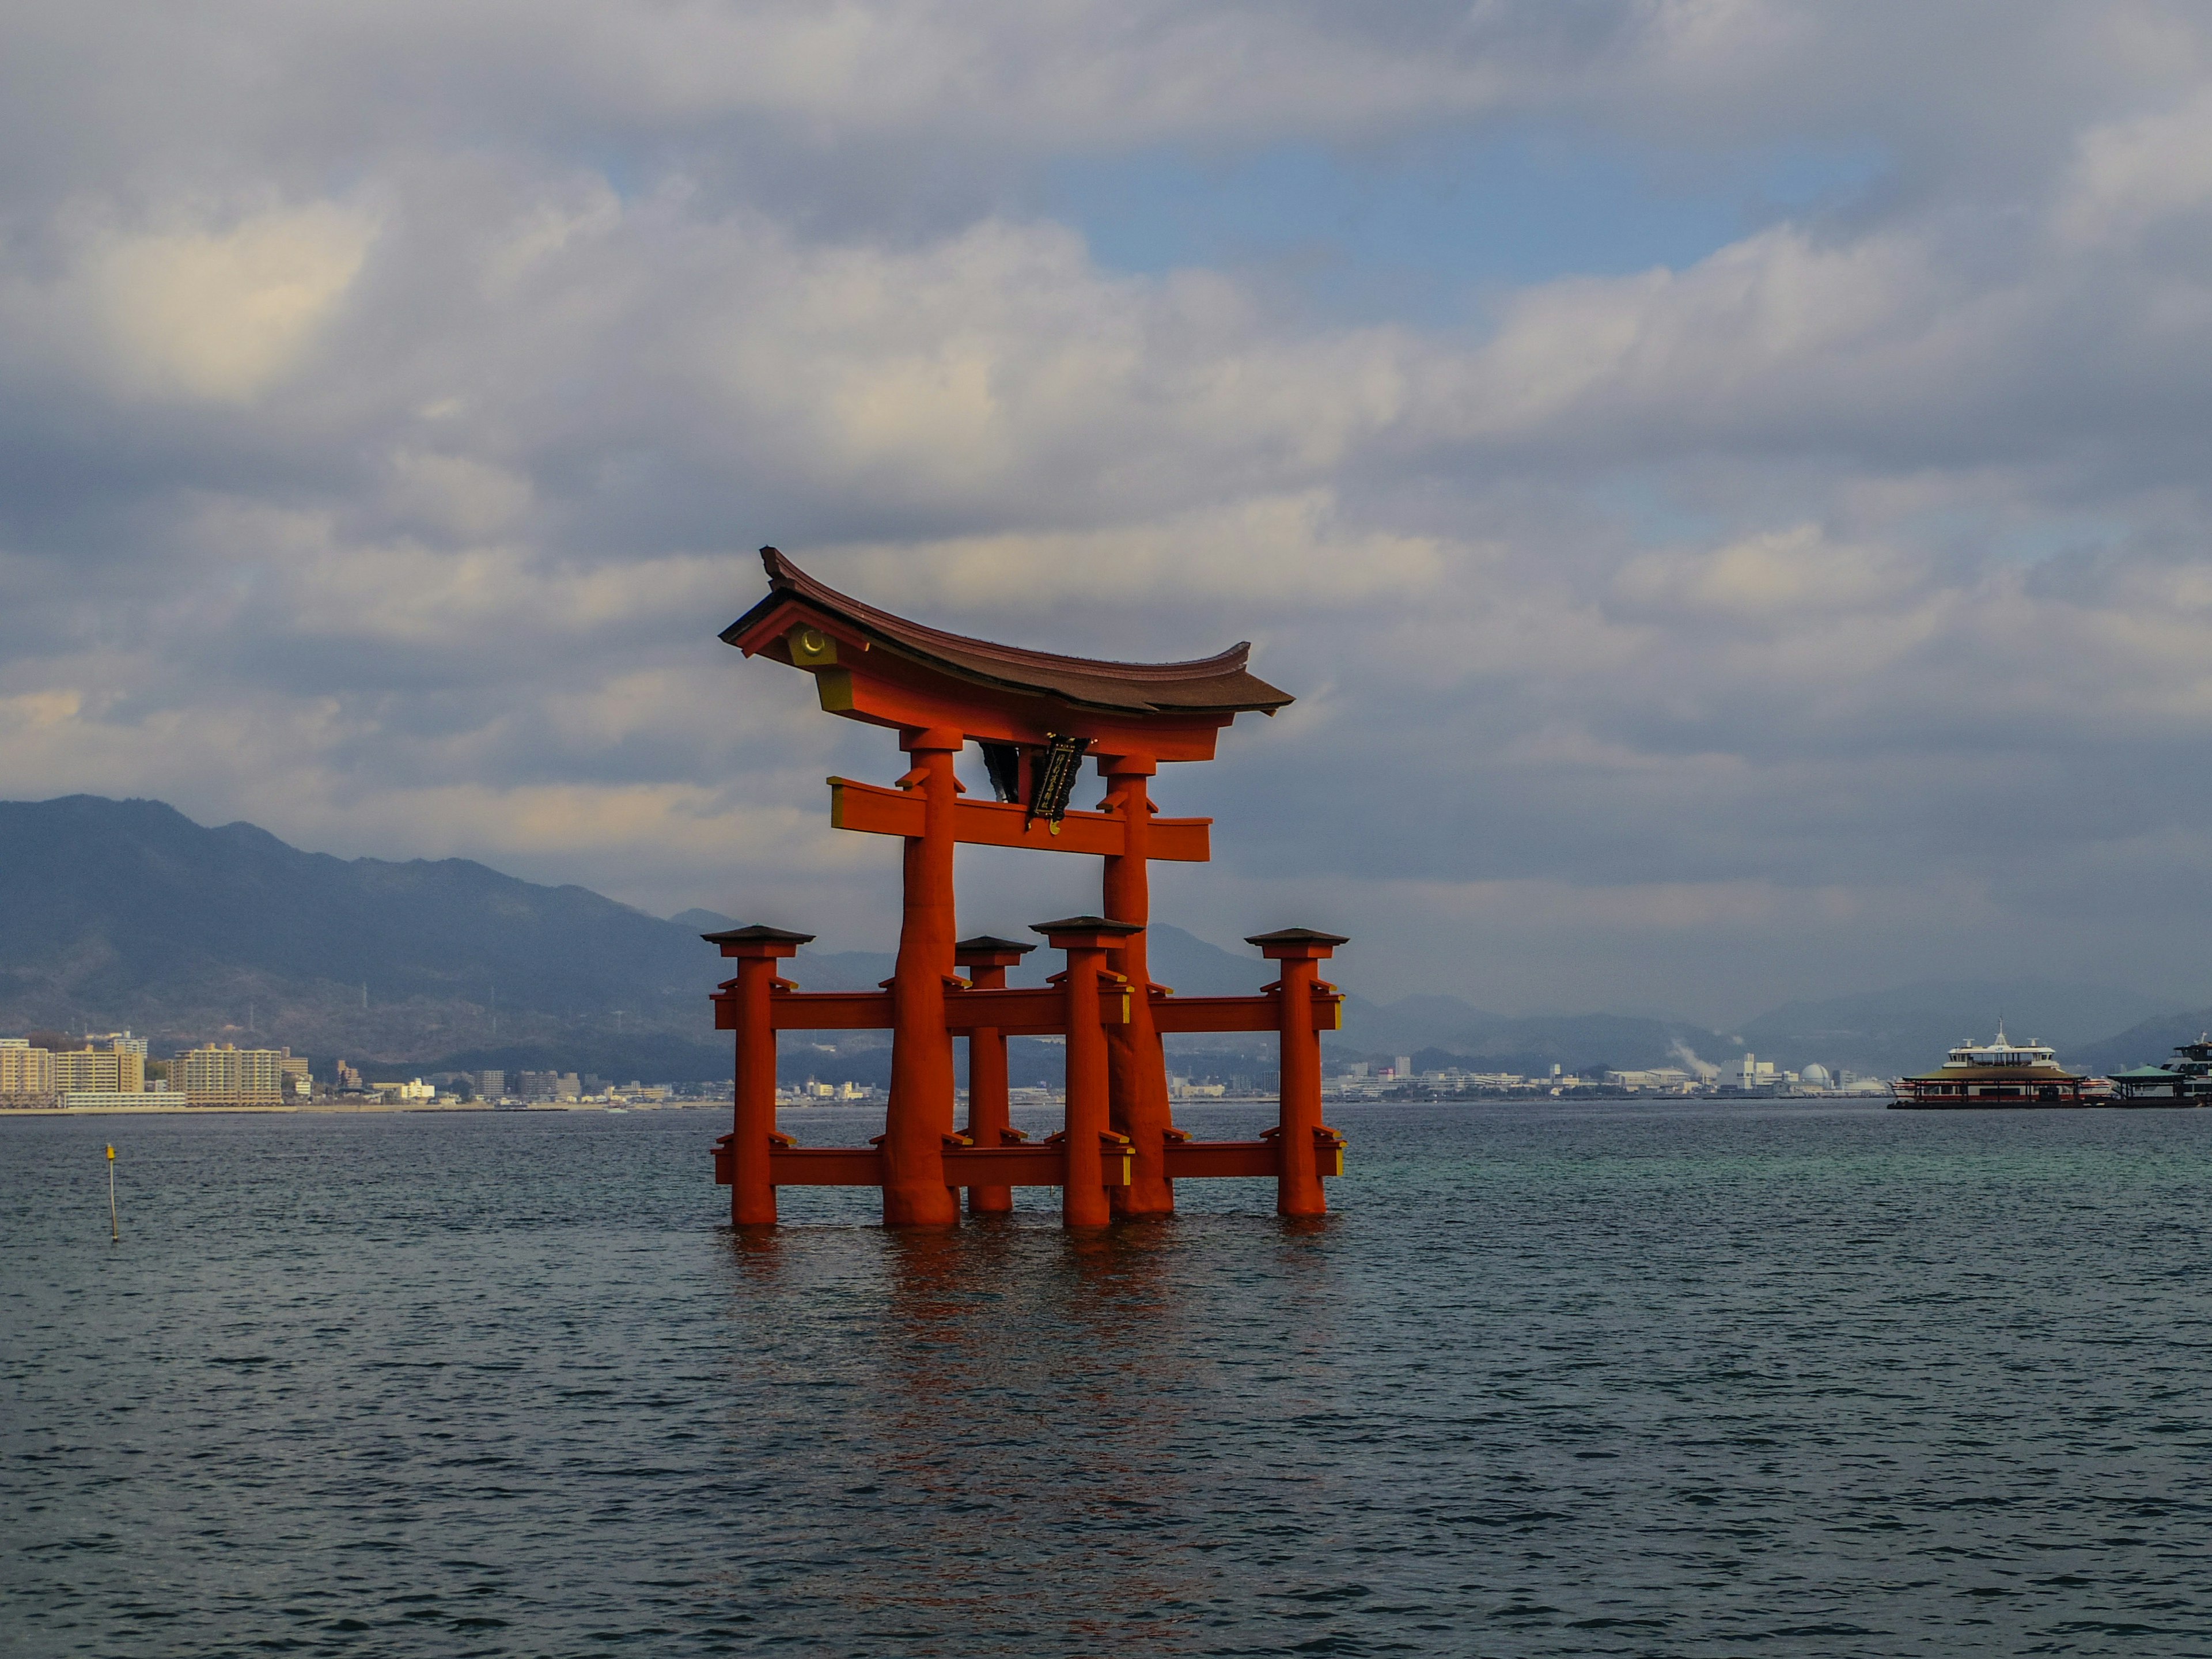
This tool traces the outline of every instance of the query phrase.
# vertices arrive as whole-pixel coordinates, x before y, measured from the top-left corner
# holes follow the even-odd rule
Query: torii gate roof
[[[976,684],[1122,715],[1273,713],[1295,699],[1249,672],[1249,642],[1242,642],[1209,659],[1173,663],[1133,663],[1089,659],[1018,647],[947,633],[880,611],[830,588],[807,575],[773,546],[760,549],[771,586],[770,593],[720,634],[721,640],[750,653],[771,649],[792,621],[786,610],[794,605],[826,613],[882,646],[946,674]]]

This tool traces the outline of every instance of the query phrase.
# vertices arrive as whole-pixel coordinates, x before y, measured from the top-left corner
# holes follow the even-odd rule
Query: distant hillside
[[[1755,1054],[1794,1067],[1815,1060],[1877,1074],[1896,1075],[1939,1064],[1948,1048],[1964,1040],[1989,1038],[2001,1016],[2013,1037],[2050,1042],[2068,1064],[2090,1064],[2085,1056],[2113,1033],[2179,1010],[2180,1005],[2106,986],[2023,979],[2010,981],[1929,981],[1857,996],[1787,1004],[1744,1024],[1740,1034]]]
[[[727,1050],[714,1036],[705,995],[722,975],[720,961],[691,932],[578,887],[531,884],[469,860],[348,860],[301,851],[246,823],[205,829],[161,802],[79,796],[39,803],[0,803],[0,1030],[132,1027],[163,1047],[203,1039],[286,1042],[326,1066],[331,1056],[427,1065],[452,1058],[680,1077],[727,1074]]]
[[[1504,1017],[1481,1011],[1455,997],[1417,994],[1385,1005],[1347,994],[1343,1033],[1333,1044],[1361,1054],[1410,1054],[1427,1048],[1472,1055],[1484,1050],[1498,1034],[1513,1023]]]

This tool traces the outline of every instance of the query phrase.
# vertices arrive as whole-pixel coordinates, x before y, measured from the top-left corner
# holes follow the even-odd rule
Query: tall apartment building
[[[208,1045],[180,1053],[171,1065],[170,1089],[185,1092],[190,1105],[277,1105],[284,1100],[284,1060],[290,1057],[289,1049],[240,1049],[232,1044]]]
[[[502,1098],[506,1095],[507,1083],[505,1071],[497,1069],[489,1069],[478,1073],[475,1084],[476,1091],[480,1097],[494,1100]]]
[[[24,1038],[0,1038],[0,1096],[28,1096],[50,1097],[57,1091],[54,1055],[46,1048],[32,1048]]]
[[[64,1050],[53,1054],[57,1089],[64,1092],[90,1091],[113,1093],[136,1093],[144,1091],[145,1060],[143,1049],[88,1048],[73,1051]]]

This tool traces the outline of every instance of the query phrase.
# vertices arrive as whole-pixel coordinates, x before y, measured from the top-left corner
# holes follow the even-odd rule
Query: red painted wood
[[[989,1027],[1006,1035],[1063,1035],[1066,1030],[1065,993],[1060,987],[1005,989],[945,989],[945,1029],[959,1034]],[[770,998],[767,1015],[774,1030],[894,1029],[897,1022],[891,992],[777,992]],[[1131,996],[1127,986],[1109,984],[1101,988],[1100,1017],[1108,1025],[1127,1024],[1131,1015]],[[734,988],[714,995],[717,1029],[734,1030],[738,1016]],[[1194,1026],[1188,1029],[1273,1029],[1273,1023],[1260,1027]]]
[[[1279,1031],[1282,1017],[1275,994],[1243,997],[1206,997],[1154,996],[1150,1007],[1156,1029],[1164,1033],[1250,1031]],[[1342,996],[1332,992],[1314,995],[1308,1013],[1314,1031],[1341,1030]]]
[[[942,1154],[949,1183],[956,1187],[1003,1186],[1057,1187],[1064,1181],[1064,1153],[1056,1142],[1000,1148],[947,1148]],[[775,1146],[769,1154],[771,1179],[775,1186],[880,1186],[883,1160],[878,1148]],[[1237,1141],[1170,1141],[1164,1151],[1170,1178],[1276,1178],[1279,1162],[1274,1139]],[[1329,1133],[1328,1147],[1316,1143],[1322,1176],[1341,1174],[1341,1139]],[[731,1161],[727,1136],[714,1148],[717,1184],[730,1185]],[[1127,1179],[1127,1159],[1121,1155],[1102,1158],[1103,1181],[1109,1186]]]
[[[884,1218],[887,1225],[941,1226],[957,1224],[959,1200],[945,1182],[941,1158],[945,1138],[952,1132],[955,1081],[952,1039],[945,1023],[945,981],[952,975],[956,940],[952,823],[957,792],[952,756],[963,744],[957,729],[939,728],[903,733],[901,744],[912,755],[927,811],[922,834],[904,840],[902,925],[892,992],[894,1020],[891,1079],[884,1138]]]
[[[1310,1010],[1317,979],[1317,962],[1308,955],[1283,958],[1278,995],[1282,1012],[1279,1044],[1279,1127],[1278,1212],[1285,1216],[1304,1217],[1325,1214],[1327,1205],[1316,1155],[1316,1133],[1322,1129],[1320,1045]]]
[[[998,1153],[1012,1140],[1006,1037],[1000,1028],[976,1025],[969,1033],[969,1114],[965,1133],[977,1152]],[[947,1179],[956,1186],[967,1185],[969,1214],[1003,1214],[1012,1210],[1012,1182],[997,1183],[975,1178],[972,1165],[963,1172],[956,1170],[954,1158],[947,1158]],[[1003,959],[974,963],[969,969],[971,986],[980,992],[1004,990],[1007,963]]]
[[[1017,848],[1101,856],[1121,856],[1126,842],[1126,827],[1118,816],[1071,809],[1060,822],[1057,832],[1043,819],[1030,820],[1024,807],[1013,803],[963,800],[954,807],[954,839],[958,844]],[[920,834],[924,806],[912,793],[831,777],[831,826],[842,830],[902,836]],[[1210,819],[1155,819],[1149,824],[1151,860],[1205,863],[1210,860]]]
[[[1130,1142],[1134,1175],[1127,1186],[1112,1194],[1117,1215],[1171,1213],[1175,1207],[1173,1188],[1164,1162],[1163,1147],[1173,1124],[1163,1045],[1152,1015],[1152,997],[1132,997],[1130,1018],[1107,1031],[1112,1127]],[[1111,920],[1146,926],[1149,921],[1149,864],[1164,843],[1162,824],[1152,817],[1147,781],[1158,769],[1149,754],[1101,757],[1097,766],[1109,784],[1106,807],[1123,830],[1123,846],[1103,860],[1102,914]],[[1149,987],[1146,934],[1137,931],[1108,951],[1107,963],[1128,986]]]
[[[1105,1040],[1100,1022],[1099,977],[1105,952],[1097,937],[1061,936],[1051,941],[1066,952],[1068,1025],[1066,1060],[1065,1174],[1062,1209],[1064,1224],[1072,1227],[1099,1227],[1112,1220],[1111,1205],[1104,1188],[1105,1172],[1100,1150],[1101,1137],[1110,1129],[1109,1076]]]
[[[1268,1140],[1169,1143],[1164,1152],[1168,1175],[1175,1179],[1244,1176],[1273,1178],[1278,1175],[1279,1162],[1274,1142]]]

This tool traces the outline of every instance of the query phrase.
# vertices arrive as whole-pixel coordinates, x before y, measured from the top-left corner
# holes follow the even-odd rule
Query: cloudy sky
[[[538,879],[580,882],[663,915],[693,904],[810,928],[839,947],[886,946],[895,847],[829,830],[823,777],[902,770],[884,734],[820,715],[804,676],[736,656],[714,635],[763,591],[755,546],[773,541],[829,581],[945,627],[1091,655],[1187,657],[1244,638],[1297,707],[1227,733],[1222,761],[1161,778],[1163,810],[1217,816],[1216,865],[1162,872],[1159,913],[1218,941],[1296,921],[1356,934],[1343,978],[1376,995],[1445,989],[1507,1012],[1613,1006],[1729,1021],[1778,1001],[1949,975],[2048,973],[2212,1000],[2202,919],[2211,899],[2212,11],[2198,4],[1571,0],[1444,4],[848,3],[66,3],[0,10],[0,795],[142,794],[340,854],[468,855]],[[965,921],[1003,931],[1092,902],[1087,862],[963,853]]]

